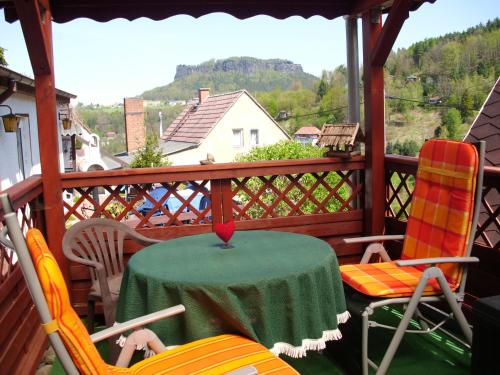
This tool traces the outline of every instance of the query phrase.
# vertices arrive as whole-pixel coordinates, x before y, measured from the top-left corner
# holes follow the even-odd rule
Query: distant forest
[[[500,18],[488,22],[466,30],[420,41],[405,49],[400,49],[391,53],[385,65],[386,116],[388,152],[414,154],[424,139],[436,136],[452,138],[460,138],[468,127],[500,74]],[[291,135],[302,126],[321,126],[325,123],[344,122],[347,116],[347,83],[345,66],[340,66],[331,71],[325,70],[320,79],[306,85],[299,79],[262,90],[249,90],[272,116],[276,118]],[[122,107],[85,106],[79,105],[77,109],[82,119],[102,137],[110,130],[122,135],[124,131]],[[182,77],[177,82],[190,78],[199,80],[205,74],[210,74],[206,78],[212,80],[221,80],[212,84],[224,91],[224,85],[232,80],[241,88],[251,87],[252,76],[239,71],[207,73],[197,71]],[[181,105],[169,106],[162,98],[152,95],[147,98],[161,101],[152,107],[147,107],[146,120],[148,129],[158,132],[158,111],[162,111],[164,130],[182,109]],[[124,145],[123,137],[118,137],[106,146],[112,152],[123,151]],[[259,70],[259,75],[277,77],[284,74],[288,80],[294,75],[289,72]]]

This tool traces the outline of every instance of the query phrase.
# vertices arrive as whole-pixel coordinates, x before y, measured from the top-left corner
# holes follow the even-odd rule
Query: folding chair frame
[[[41,322],[47,333],[50,341],[66,373],[70,375],[76,375],[80,373],[75,366],[58,332],[46,329],[53,321],[44,294],[25,241],[24,236],[19,225],[16,213],[13,210],[10,200],[6,194],[0,194],[0,199],[5,213],[4,218],[6,225],[0,232],[0,243],[16,251],[27,286],[38,311],[40,316]],[[103,330],[90,336],[93,342],[95,343],[130,330],[141,327],[152,322],[185,312],[185,309],[183,305],[178,305],[125,322]],[[117,364],[121,366],[127,366],[132,353],[128,353],[122,352]]]
[[[473,333],[461,309],[464,298],[468,264],[479,262],[478,257],[470,257],[478,222],[482,193],[485,145],[484,140],[474,145],[478,148],[479,159],[474,200],[474,208],[470,235],[468,240],[466,257],[449,257],[403,260],[395,261],[398,266],[430,265],[423,273],[411,297],[404,297],[384,299],[375,299],[366,306],[361,314],[362,324],[361,350],[362,374],[367,375],[369,366],[375,369],[377,375],[386,373],[393,358],[405,333],[429,333],[437,329],[441,330],[470,347]],[[376,327],[396,330],[380,364],[378,365],[368,358],[368,331],[370,327]],[[345,244],[374,242],[367,247],[360,263],[368,263],[372,255],[377,254],[385,261],[390,261],[390,257],[380,242],[388,240],[403,240],[405,235],[384,235],[345,239]],[[383,325],[369,319],[377,308],[395,304],[401,304],[406,305],[406,310],[398,326],[394,327]],[[457,292],[453,292],[450,288],[442,270],[435,265],[445,263],[460,263],[463,267],[461,281]],[[456,319],[465,336],[466,344],[441,326],[452,317]],[[421,303],[444,315],[445,319],[438,323],[433,322],[422,315],[417,307]],[[423,296],[425,286],[433,279],[437,279],[443,294],[436,296]],[[448,302],[453,313],[448,314],[428,304],[430,302],[444,301]],[[419,320],[422,330],[409,330],[408,326],[414,315]]]
[[[4,193],[0,195],[6,225],[0,230],[0,243],[16,251],[27,285],[40,317],[42,325],[48,336],[50,342],[64,369],[68,375],[78,375],[79,372],[74,363],[57,330],[52,329],[54,321],[49,310],[44,294],[17,218],[8,196]],[[135,330],[128,337],[116,364],[119,367],[127,367],[135,349],[134,342],[138,341],[144,345],[144,337],[143,333],[147,332],[149,346],[157,353],[167,350],[163,344],[152,331],[146,329],[134,330],[147,324],[185,312],[185,308],[182,304],[171,307],[110,327],[89,336],[93,343],[101,341],[128,331]],[[226,375],[257,375],[257,370],[253,365],[248,365],[227,373]]]

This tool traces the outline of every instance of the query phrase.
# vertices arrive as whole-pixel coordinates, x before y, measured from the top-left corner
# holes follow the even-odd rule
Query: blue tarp
[[[189,203],[190,205],[198,210],[202,210],[208,207],[209,201],[202,192],[197,192],[195,196]],[[171,194],[163,203],[163,207],[167,208],[172,213],[177,212],[184,202],[177,198],[175,195]],[[149,194],[157,202],[161,200],[168,191],[165,187],[160,187],[152,190]],[[143,215],[144,215],[150,211],[154,206],[153,202],[145,198],[143,204],[136,209]],[[186,189],[177,191],[180,196],[186,200],[188,200],[193,194],[193,190],[189,186]],[[157,210],[152,216],[158,216],[163,214],[161,210]],[[189,207],[185,207],[183,212],[190,212]]]

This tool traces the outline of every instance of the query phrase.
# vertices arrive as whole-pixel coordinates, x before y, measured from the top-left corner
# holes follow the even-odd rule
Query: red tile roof
[[[171,124],[164,133],[163,139],[167,141],[173,141],[194,143],[199,144],[209,133],[224,115],[245,91],[241,90],[236,92],[228,93],[217,95],[209,96],[200,104],[196,101],[191,101],[187,106]]]
[[[500,77],[496,82],[493,88],[485,102],[482,108],[469,130],[464,139],[467,142],[476,142],[482,140],[486,141],[486,146],[485,165],[500,167]]]
[[[318,135],[321,133],[320,129],[317,128],[313,126],[306,126],[301,128],[294,134],[297,135]]]

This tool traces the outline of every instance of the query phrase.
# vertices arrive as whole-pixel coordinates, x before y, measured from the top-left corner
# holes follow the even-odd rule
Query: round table
[[[230,242],[233,248],[225,249],[221,247],[221,242],[214,233],[189,236],[167,241],[147,247],[132,256],[124,273],[117,310],[117,321],[124,321],[177,304],[185,304],[186,312],[182,315],[151,324],[150,328],[168,345],[175,345],[223,333],[235,333],[255,339],[277,354],[284,353],[298,357],[305,355],[306,350],[323,348],[325,341],[341,338],[337,325],[348,318],[341,279],[335,253],[327,243],[314,237],[291,233],[267,231],[240,231],[235,233]]]

